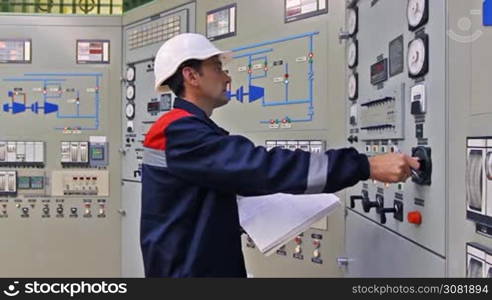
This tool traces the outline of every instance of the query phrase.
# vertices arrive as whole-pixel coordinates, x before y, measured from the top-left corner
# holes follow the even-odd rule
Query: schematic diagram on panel
[[[319,32],[309,32],[285,37],[277,39],[243,46],[232,49],[234,55],[233,60],[228,66],[229,72],[232,78],[231,86],[227,97],[238,105],[255,105],[261,108],[260,123],[271,128],[289,128],[296,123],[312,122],[315,117],[315,104],[314,91],[315,79],[314,48],[315,40]]]
[[[9,76],[0,79],[2,85],[0,97],[1,107],[0,116],[5,119],[10,117],[14,120],[27,117],[34,122],[50,124],[50,129],[67,133],[79,133],[83,131],[98,130],[100,126],[101,85],[103,77],[103,73],[27,73],[20,76]]]

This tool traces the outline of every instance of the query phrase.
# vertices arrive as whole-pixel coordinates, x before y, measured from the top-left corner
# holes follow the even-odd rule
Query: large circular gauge
[[[135,97],[135,87],[133,85],[129,85],[128,87],[127,85],[126,94],[126,98],[129,100],[133,100]]]
[[[356,73],[352,74],[351,74],[348,80],[348,96],[350,100],[355,100],[358,96],[358,74]]]
[[[428,21],[429,9],[429,5],[428,0],[408,0],[407,13],[407,17],[410,30],[414,30],[423,25]]]
[[[126,105],[125,112],[127,119],[132,120],[134,118],[135,114],[135,107],[134,103],[129,103]]]
[[[429,52],[428,49],[428,35],[422,35],[424,36],[418,37],[409,43],[408,49],[407,64],[408,68],[409,76],[413,78],[418,77],[425,75],[428,71]]]
[[[350,43],[347,50],[347,61],[349,68],[353,68],[357,66],[358,62],[358,41],[354,39]]]
[[[126,71],[126,79],[127,81],[132,82],[135,80],[135,68],[131,66],[129,66]]]
[[[486,158],[486,175],[488,180],[492,180],[492,152],[488,152]]]
[[[357,7],[353,7],[355,8],[348,9],[347,12],[348,13],[347,18],[347,29],[350,36],[352,36],[356,34],[358,30],[358,11]]]

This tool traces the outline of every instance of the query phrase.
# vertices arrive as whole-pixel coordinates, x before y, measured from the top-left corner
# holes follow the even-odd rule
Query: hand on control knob
[[[370,167],[371,179],[386,183],[395,183],[405,181],[412,175],[411,169],[420,170],[420,164],[418,158],[413,158],[405,154],[397,153],[389,153],[391,154],[380,155],[369,158]]]

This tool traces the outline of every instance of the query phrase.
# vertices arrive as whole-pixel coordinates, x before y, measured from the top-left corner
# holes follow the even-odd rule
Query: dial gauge
[[[352,40],[349,45],[348,48],[347,59],[347,63],[349,67],[349,68],[353,68],[357,66],[358,62],[358,41],[356,40]]]
[[[347,22],[347,29],[350,36],[352,36],[356,34],[358,30],[358,11],[357,7],[353,7],[355,8],[348,9]]]
[[[423,25],[428,21],[428,17],[429,5],[428,0],[408,0],[407,12],[407,16],[409,28],[412,31]]]
[[[425,36],[419,37],[410,42],[408,50],[407,63],[409,75],[411,77],[419,77],[425,75],[428,71],[428,62],[429,58],[428,47],[428,38],[426,34]]]
[[[348,80],[348,96],[350,100],[355,100],[358,96],[358,74],[356,73],[352,74],[351,74]]]
[[[132,120],[134,118],[135,114],[135,105],[133,103],[129,103],[126,105],[125,112],[127,119]]]
[[[135,68],[130,66],[130,67],[127,68],[126,73],[126,80],[130,82],[134,81],[135,79]]]
[[[126,98],[129,100],[133,100],[135,97],[135,87],[133,85],[129,85],[126,90]]]

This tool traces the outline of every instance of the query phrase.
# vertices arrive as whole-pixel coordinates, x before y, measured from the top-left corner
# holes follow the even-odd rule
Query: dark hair
[[[195,59],[191,59],[184,62],[179,66],[177,70],[171,77],[164,81],[162,85],[168,85],[171,90],[177,97],[182,97],[184,92],[184,79],[182,74],[182,70],[186,67],[190,67],[197,71],[197,72],[201,72],[202,61]]]

